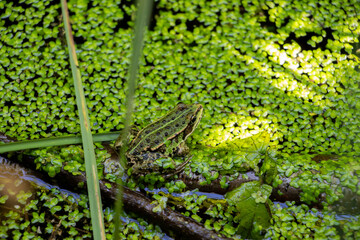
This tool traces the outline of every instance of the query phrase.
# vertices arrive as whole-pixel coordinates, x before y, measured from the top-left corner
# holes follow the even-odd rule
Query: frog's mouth
[[[185,134],[184,141],[190,135],[191,135],[198,125],[202,117],[203,113],[203,108],[201,104],[199,104],[198,103],[197,108],[194,114],[192,114],[190,121],[184,132]]]

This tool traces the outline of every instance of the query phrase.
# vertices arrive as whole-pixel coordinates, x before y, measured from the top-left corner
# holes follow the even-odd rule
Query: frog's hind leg
[[[192,157],[193,156],[189,156],[185,161],[185,162],[180,164],[177,166],[176,166],[175,170],[168,174],[163,176],[165,180],[166,179],[169,178],[183,171],[185,167],[190,161]]]

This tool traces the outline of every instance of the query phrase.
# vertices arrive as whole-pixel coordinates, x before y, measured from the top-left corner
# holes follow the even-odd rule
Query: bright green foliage
[[[261,132],[245,139],[235,138],[230,141],[226,141],[218,145],[217,148],[220,150],[234,151],[252,153],[258,153],[265,152],[269,146],[270,142],[270,135],[266,132]],[[250,157],[249,161],[250,160],[255,157]]]
[[[240,172],[245,172],[251,170],[261,177],[264,182],[271,185],[277,176],[277,164],[275,146],[271,146],[270,137],[269,133],[263,131],[252,136],[245,138],[235,138],[231,140],[225,141],[213,148],[197,149],[192,152],[192,162],[190,165],[192,172],[196,172],[203,175],[206,180],[202,184],[210,184],[213,180],[218,179],[219,175],[226,175],[230,178],[227,180],[232,180],[239,177]],[[227,187],[225,176],[220,182],[223,188]],[[246,178],[245,174],[242,178]]]
[[[351,221],[346,221],[342,223],[344,226],[344,238],[347,239],[356,239],[360,238],[360,218],[358,217],[356,218],[352,218]]]
[[[43,149],[39,149],[27,152],[27,154],[32,155],[36,157],[34,161],[37,165],[37,168],[48,172],[49,176],[54,177],[62,168],[67,171],[71,172],[72,174],[77,175],[85,171],[83,151],[81,145],[69,145],[71,146],[59,147],[54,147]],[[101,144],[97,143],[96,145],[97,147],[95,152],[97,160],[97,163],[103,163],[110,155],[104,148]],[[103,175],[102,169],[104,168],[102,164],[98,164],[99,176]]]
[[[243,160],[242,164],[246,164],[250,166],[251,169],[257,170],[259,165],[261,166],[259,172],[265,182],[271,184],[273,180],[277,174],[277,168],[275,160],[275,150],[270,147],[270,135],[266,132],[261,132],[245,139],[235,138],[230,141],[226,141],[220,144],[215,148],[221,151],[225,151],[232,152],[236,155],[241,156]]]
[[[226,198],[227,198],[230,204],[235,206],[238,213],[234,218],[234,222],[239,223],[236,230],[238,234],[245,238],[258,239],[262,239],[261,235],[258,233],[262,230],[266,230],[270,225],[271,214],[267,207],[272,202],[268,199],[272,191],[272,187],[268,185],[262,185],[258,182],[250,182],[242,184],[242,186],[226,194]]]
[[[170,193],[177,192],[181,192],[186,188],[186,184],[183,181],[179,180],[181,181],[176,181],[166,182],[165,185],[169,192]]]
[[[273,225],[270,228],[265,237],[269,237],[273,239],[281,239],[279,238],[288,239],[340,239],[340,237],[337,233],[336,227],[340,224],[335,218],[335,214],[330,212],[325,211],[321,214],[317,209],[310,209],[305,205],[296,206],[290,202],[289,207],[283,208],[279,204],[272,206],[273,218],[271,221]]]
[[[316,202],[320,199],[321,195],[325,194],[327,204],[332,204],[338,200],[343,198],[343,191],[344,187],[348,191],[352,192],[354,196],[359,195],[359,185],[358,187],[359,179],[358,174],[360,173],[359,158],[353,157],[336,157],[333,159],[328,159],[318,163],[313,160],[315,156],[294,154],[290,156],[287,153],[282,156],[284,159],[282,166],[277,167],[281,176],[291,177],[292,179],[290,185],[296,188],[302,189],[301,200],[307,203]],[[291,158],[291,161],[287,160]]]
[[[167,197],[154,194],[156,195],[153,196],[156,201],[154,201],[151,203],[157,205],[151,210],[154,212],[160,212],[165,208],[166,208],[167,201]]]
[[[205,1],[178,1],[156,0],[154,14],[145,44],[143,64],[140,69],[139,87],[136,93],[135,125],[141,127],[170,109],[179,102],[204,104],[204,116],[198,128],[189,139],[190,146],[197,144],[215,147],[224,142],[253,136],[264,130],[271,135],[270,146],[276,145],[278,154],[276,162],[281,177],[296,177],[291,185],[303,189],[302,200],[310,204],[325,192],[327,203],[331,203],[342,197],[341,186],[359,194],[359,166],[357,158],[344,157],[334,160],[317,163],[311,160],[315,153],[322,153],[352,156],[360,152],[360,107],[359,90],[360,74],[356,70],[359,60],[356,54],[360,32],[360,5],[355,1],[276,0],[236,1],[211,0]],[[28,1],[0,1],[0,130],[6,134],[19,140],[80,133],[70,70],[58,1]],[[124,112],[125,80],[127,75],[135,5],[130,1],[74,1],[69,1],[70,13],[93,131],[104,132],[121,129]],[[253,169],[258,173],[268,173],[274,165],[258,162],[275,157],[267,149],[257,148],[261,160],[249,161],[242,155],[206,149],[192,152],[191,171],[204,175],[206,184],[223,175],[220,183],[225,189],[228,180],[234,179],[248,169]],[[83,170],[82,150],[76,146],[32,151],[39,168],[47,171],[50,176],[56,175],[62,166],[67,170],[76,174]],[[286,221],[276,217],[269,237],[292,236],[286,229],[298,229],[294,234],[303,231],[304,237],[337,238],[333,227],[325,228],[326,224],[337,225],[295,206],[289,208],[295,215],[304,213],[312,221],[319,221],[317,225],[297,223],[285,214]],[[205,226],[233,234],[235,227],[230,217],[223,212],[221,221],[207,221]],[[347,238],[358,238],[358,220],[350,220],[342,225]],[[100,144],[97,153],[99,164],[109,156]],[[277,186],[282,181],[271,174],[265,176],[265,180]],[[144,182],[165,184],[163,179],[147,176]],[[70,237],[77,234],[68,221],[64,220]],[[186,188],[180,183],[172,188],[168,185],[170,191],[181,192]],[[41,212],[35,224],[44,224],[46,231],[53,229],[48,222],[41,223]],[[334,177],[339,180],[339,185],[328,184]],[[21,231],[15,229],[13,235],[21,238]],[[37,205],[28,203],[27,209],[34,209]],[[138,235],[124,231],[135,239]],[[199,221],[197,212],[190,214]],[[287,210],[276,210],[276,216]],[[6,233],[0,232],[0,237],[7,237]],[[32,238],[32,232],[23,238]],[[22,195],[18,197],[24,201],[26,196]],[[58,214],[59,210],[54,208],[53,213]],[[86,206],[85,199],[80,205]],[[102,165],[98,171],[102,175]],[[5,196],[0,201],[7,201]]]

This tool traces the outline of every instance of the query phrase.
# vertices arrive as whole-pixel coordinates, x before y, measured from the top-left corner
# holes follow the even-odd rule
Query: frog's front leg
[[[165,155],[174,156],[185,156],[189,153],[189,149],[184,140],[183,141],[183,137],[184,133],[180,133],[177,137],[176,139],[172,139],[170,142],[169,140],[167,145],[166,142],[164,146],[165,148]]]

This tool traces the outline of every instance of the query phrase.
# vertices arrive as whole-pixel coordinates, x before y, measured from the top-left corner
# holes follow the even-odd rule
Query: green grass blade
[[[132,117],[134,97],[139,69],[139,64],[143,46],[145,30],[146,26],[148,26],[150,16],[153,4],[153,0],[139,0],[137,13],[135,21],[135,34],[132,45],[132,52],[128,77],[128,90],[126,100],[126,112],[123,132],[122,133],[118,140],[122,141],[122,146],[120,156],[121,161],[123,166],[125,166],[126,159],[125,154],[127,147],[127,143],[126,141],[128,133],[130,129],[130,125],[132,121]],[[121,179],[119,179],[118,186],[118,191],[117,200],[115,204],[115,214],[114,221],[115,229],[113,237],[114,240],[118,239],[119,236],[120,218],[122,211],[122,190]]]
[[[105,232],[101,199],[101,195],[98,181],[96,159],[94,149],[93,142],[87,108],[83,89],[81,79],[79,67],[76,55],[75,45],[73,39],[71,28],[69,21],[69,14],[66,0],[62,0],[61,3],[67,42],[69,51],[69,55],[75,88],[77,105],[79,111],[82,139],[84,151],[87,182],[88,194],[89,195],[91,219],[93,230],[93,236],[95,240],[105,239]]]
[[[82,138],[79,134],[79,136],[69,136],[49,138],[16,142],[8,143],[4,144],[0,144],[0,153],[30,149],[49,147],[76,144],[82,144]],[[93,135],[93,141],[96,142],[113,141],[119,136],[119,132],[112,132],[110,133],[105,133],[97,134]]]

